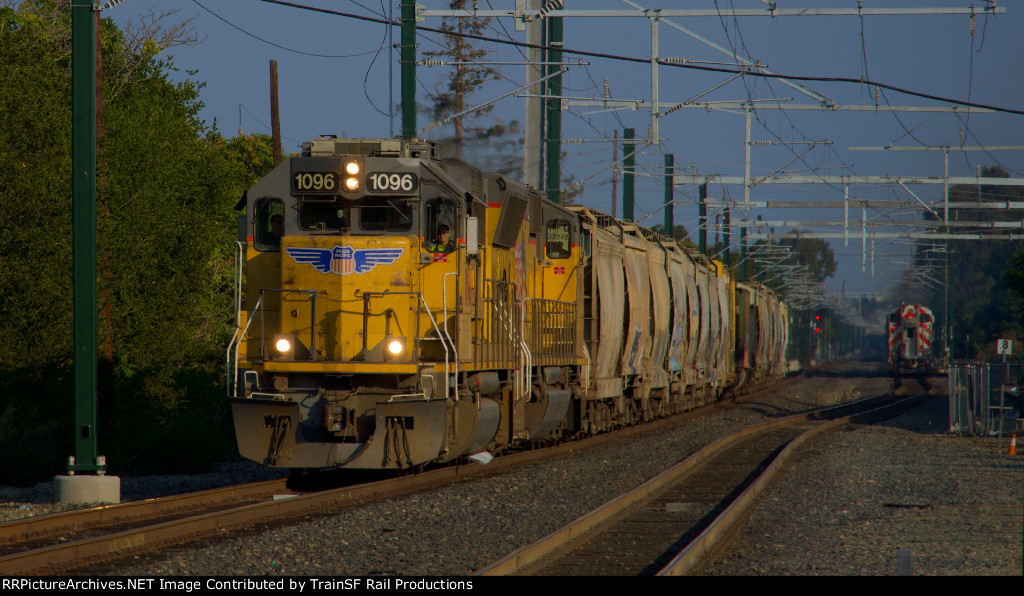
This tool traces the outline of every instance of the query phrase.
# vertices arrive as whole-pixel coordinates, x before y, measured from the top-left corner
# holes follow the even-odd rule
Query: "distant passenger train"
[[[888,340],[888,360],[890,369],[896,374],[911,372],[928,372],[934,367],[934,358],[932,353],[933,327],[934,322],[932,310],[922,305],[916,304],[902,304],[887,316]]]
[[[502,449],[527,441],[564,439],[602,432],[710,403],[729,390],[766,386],[786,373],[789,309],[769,288],[754,282],[738,282],[726,266],[651,231],[580,206],[558,205],[526,184],[437,155],[431,142],[393,139],[341,139],[326,136],[304,144],[302,155],[286,160],[246,192],[244,235],[238,244],[237,331],[228,353],[228,386],[240,454],[271,467],[404,469]]]

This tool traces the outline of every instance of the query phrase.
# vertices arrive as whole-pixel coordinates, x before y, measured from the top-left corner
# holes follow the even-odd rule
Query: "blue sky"
[[[117,21],[138,20],[140,13],[178,11],[165,20],[167,24],[189,19],[202,44],[169,50],[178,68],[198,71],[193,78],[203,82],[204,119],[228,135],[270,132],[269,60],[278,60],[281,128],[285,151],[297,151],[301,142],[326,133],[357,137],[388,137],[401,131],[400,119],[388,117],[388,102],[401,99],[397,50],[390,52],[386,26],[251,0],[127,0],[104,13]],[[1024,111],[1024,4],[1005,3],[1006,15],[984,16],[985,0],[973,0],[977,10],[973,37],[968,15],[752,17],[672,18],[681,28],[764,63],[775,73],[801,76],[863,78],[922,93]],[[757,178],[779,170],[797,175],[942,176],[941,152],[854,152],[852,146],[1024,145],[1024,116],[1013,114],[890,113],[758,109],[752,125],[752,140],[788,143],[751,149],[751,176]],[[666,152],[674,155],[677,171],[743,176],[745,119],[740,111],[684,109],[660,119],[661,144],[647,147],[638,159],[638,171],[651,175],[637,179],[636,217],[648,225],[661,223],[664,188],[660,170]],[[644,18],[577,18],[564,21],[565,47],[642,58],[650,57],[650,21]],[[877,241],[874,271],[862,271],[861,239],[852,230],[849,246],[831,239],[840,267],[828,287],[849,292],[877,292],[903,272],[910,249],[905,241]],[[572,67],[563,82],[565,96],[600,97],[607,79],[611,98],[650,100],[650,68],[640,64],[584,57],[587,67]],[[590,142],[563,146],[570,155],[564,171],[586,181],[580,203],[611,211],[611,142]],[[646,136],[650,112],[574,107],[563,114],[563,139],[600,140],[627,126]],[[700,100],[780,100],[778,104],[811,104],[814,100],[779,81],[747,78],[730,82]],[[659,71],[661,104],[683,102],[725,81],[730,76],[662,66]],[[735,65],[734,59],[665,24],[659,25],[659,55]],[[950,152],[950,176],[973,176],[978,166],[1002,164],[1015,177],[1024,177],[1024,151]],[[841,186],[817,185],[764,185],[751,190],[751,201],[842,201]],[[850,196],[871,199],[941,201],[942,186],[851,185]],[[803,82],[806,87],[840,105],[875,105],[874,88],[852,83]],[[747,217],[791,221],[842,220],[843,209],[777,209],[752,209]],[[697,0],[659,4],[632,2],[650,8],[765,9],[760,0]],[[387,14],[388,1],[308,1],[299,3],[368,16]],[[696,187],[683,185],[676,193],[675,219],[697,235]],[[970,1],[930,0],[864,0],[864,8],[970,7]],[[478,94],[479,102],[498,97],[525,82],[523,66],[505,66],[505,80],[492,83]],[[857,0],[777,0],[777,8],[856,8]],[[940,102],[886,90],[879,104],[901,106],[949,106]],[[523,119],[524,101],[514,96],[500,101],[495,112],[503,120]],[[566,1],[566,9],[631,9],[631,5],[617,0]],[[491,36],[526,41],[509,18],[492,24]],[[425,101],[423,88],[434,88],[442,69],[419,68],[419,101]],[[484,42],[495,60],[522,61],[518,49]],[[742,200],[742,185],[711,185],[711,197]],[[915,209],[868,213],[869,218],[909,219],[919,217]],[[509,9],[514,0],[481,0],[480,8]],[[434,33],[419,36],[419,53],[436,47]],[[420,0],[429,9],[445,8],[446,2]],[[439,19],[428,19],[422,25],[439,27]]]

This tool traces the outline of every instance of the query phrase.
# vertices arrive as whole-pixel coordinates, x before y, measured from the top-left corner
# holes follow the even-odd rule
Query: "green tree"
[[[232,158],[242,167],[244,174],[243,188],[248,188],[268,174],[273,168],[273,140],[270,135],[262,134],[240,135],[227,141],[226,146]]]
[[[823,281],[835,273],[837,266],[834,256],[834,252],[826,241],[816,238],[781,239],[778,244],[789,248],[791,253],[790,263],[804,266],[812,278],[818,281]]]
[[[671,236],[674,240],[679,241],[690,240],[689,234],[685,226],[681,224],[674,224]],[[667,235],[665,232],[665,228],[663,224],[657,224],[651,227],[651,230],[662,235]]]
[[[952,328],[951,341],[954,358],[995,358],[995,340],[1000,338],[1017,339],[1024,337],[1024,321],[1021,314],[1024,304],[1019,293],[1024,262],[1019,256],[1024,250],[1024,241],[995,241],[965,240],[950,242],[947,249],[949,271],[948,302]],[[974,185],[957,185],[950,188],[950,201],[957,202],[1012,201],[1024,201],[1024,189],[1018,186]],[[982,228],[991,230],[991,222],[1019,220],[1019,215],[1012,211],[975,208],[950,209],[950,219],[959,222],[972,221],[981,222]],[[1010,174],[999,165],[983,167],[981,177],[1008,178]],[[926,213],[926,219],[938,221],[935,216]],[[919,246],[918,254],[921,258],[925,249]]]
[[[215,131],[207,130],[200,118],[199,84],[189,78],[174,83],[175,66],[159,52],[183,33],[177,26],[162,29],[159,15],[140,28],[150,37],[143,41],[104,19],[102,23],[105,134],[100,140],[97,203],[97,254],[106,255],[106,269],[96,284],[109,299],[110,325],[101,327],[99,341],[113,346],[113,360],[100,369],[100,453],[107,455],[112,473],[195,470],[231,451],[233,445],[223,388],[222,357],[231,326],[231,240],[236,229],[233,207],[247,180],[244,166]],[[0,449],[0,477],[10,481],[31,481],[62,471],[65,458],[73,452],[71,221],[70,17],[66,2],[36,0],[0,7],[0,105],[7,124],[0,133],[0,263]]]
[[[488,50],[475,46],[472,39],[460,36],[464,34],[486,35],[492,18],[462,17],[445,17],[440,29],[446,32],[441,38],[440,49],[423,52],[425,58],[442,60],[451,64],[451,69],[441,80],[429,96],[431,104],[427,109],[436,124],[450,119],[453,126],[452,134],[437,141],[443,155],[461,159],[470,152],[474,156],[472,163],[476,166],[514,176],[521,171],[521,160],[508,158],[509,153],[520,148],[522,141],[519,122],[515,120],[505,123],[493,116],[494,104],[463,114],[468,109],[472,107],[475,95],[489,81],[501,79],[501,72],[493,66],[484,64],[489,54]],[[453,10],[466,10],[468,0],[451,0],[447,6]]]
[[[1024,319],[1024,250],[1020,250],[1014,256],[1006,273],[1004,278],[1007,286],[1017,299],[1018,309],[1018,319]]]

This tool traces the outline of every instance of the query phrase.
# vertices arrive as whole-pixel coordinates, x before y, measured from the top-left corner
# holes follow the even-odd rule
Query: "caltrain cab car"
[[[933,333],[934,317],[931,309],[919,304],[902,304],[887,316],[888,360],[891,371],[895,374],[915,372],[919,373],[930,372],[934,366],[934,359],[931,348]]]
[[[744,379],[767,382],[784,369],[787,316],[783,305],[761,286],[738,286],[729,268],[646,229],[582,207],[552,203],[532,187],[456,160],[441,158],[426,140],[319,138],[304,144],[302,154],[284,161],[245,193],[236,278],[236,333],[227,351],[228,391],[240,454],[268,466],[308,469],[327,468],[405,469],[477,455],[482,459],[511,446],[603,432],[713,402]],[[740,362],[735,355],[739,340],[750,355]],[[737,313],[737,295],[745,296],[741,313]]]

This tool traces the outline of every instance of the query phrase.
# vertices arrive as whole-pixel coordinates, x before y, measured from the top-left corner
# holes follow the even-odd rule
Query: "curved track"
[[[39,575],[102,567],[120,558],[165,548],[187,542],[200,541],[258,524],[282,523],[320,512],[328,512],[354,504],[434,487],[500,471],[542,459],[560,456],[682,423],[708,412],[709,408],[728,407],[728,401],[721,401],[686,413],[556,446],[502,455],[486,466],[471,463],[440,468],[414,475],[300,494],[290,491],[283,480],[254,483],[176,496],[68,512],[0,523],[0,575]],[[776,390],[795,381],[798,375],[773,386]]]
[[[577,520],[571,524],[479,571],[480,575],[676,575],[685,574],[748,507],[800,444],[818,434],[848,423],[886,417],[915,404],[927,393],[895,401],[891,393],[841,406],[785,418],[749,428],[716,441],[643,485]]]

